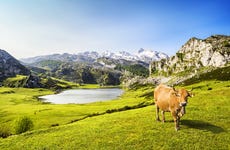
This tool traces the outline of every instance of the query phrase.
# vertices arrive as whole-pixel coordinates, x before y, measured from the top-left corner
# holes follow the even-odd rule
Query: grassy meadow
[[[53,93],[53,91],[42,89],[8,88],[0,88],[0,126],[7,126],[13,135],[6,138],[0,138],[0,149],[88,149],[119,149],[207,149],[230,149],[230,81],[205,81],[184,87],[188,89],[193,89],[194,97],[189,99],[189,103],[186,110],[187,113],[181,118],[181,130],[175,132],[173,120],[170,113],[166,113],[166,123],[155,122],[155,106],[152,105],[153,101],[152,92],[154,88],[148,86],[133,90],[126,91],[121,97],[116,100],[77,105],[78,104],[57,105],[45,103],[36,100],[39,95],[44,95]],[[34,124],[33,130],[27,132],[16,136],[13,127],[16,119],[22,116],[27,116],[31,118]]]

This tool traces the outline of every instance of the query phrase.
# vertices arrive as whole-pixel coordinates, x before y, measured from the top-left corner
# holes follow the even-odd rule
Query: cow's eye
[[[180,97],[182,95],[180,94],[176,94],[177,97]]]

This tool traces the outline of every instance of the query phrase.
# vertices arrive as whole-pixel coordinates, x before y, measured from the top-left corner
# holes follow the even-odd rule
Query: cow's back
[[[170,96],[170,93],[173,89],[172,88],[162,84],[161,84],[157,86],[154,91],[154,96],[155,102],[159,100],[163,99]]]
[[[169,111],[169,102],[170,104],[169,100],[171,99],[171,94],[173,91],[173,89],[172,88],[162,84],[161,84],[155,88],[154,93],[154,97],[156,105],[161,109],[165,111]]]

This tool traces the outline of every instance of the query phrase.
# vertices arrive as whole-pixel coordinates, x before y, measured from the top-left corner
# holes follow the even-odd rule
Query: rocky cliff
[[[18,74],[25,75],[29,75],[30,73],[30,71],[17,60],[15,58],[5,51],[0,49],[0,82],[9,77],[13,77],[17,75]]]
[[[212,67],[214,68],[221,67],[229,65],[230,59],[230,36],[220,35],[215,35],[203,40],[202,39],[194,38],[189,39],[179,50],[175,55],[167,59],[161,59],[160,61],[156,61],[151,63],[150,68],[151,74],[158,73],[156,74],[166,75],[166,76],[174,74],[181,72],[186,72],[195,74],[198,71],[203,68]]]

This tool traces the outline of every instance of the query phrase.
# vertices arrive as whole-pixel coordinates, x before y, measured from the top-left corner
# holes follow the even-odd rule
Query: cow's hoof
[[[180,127],[176,127],[175,129],[176,131],[180,130]]]

